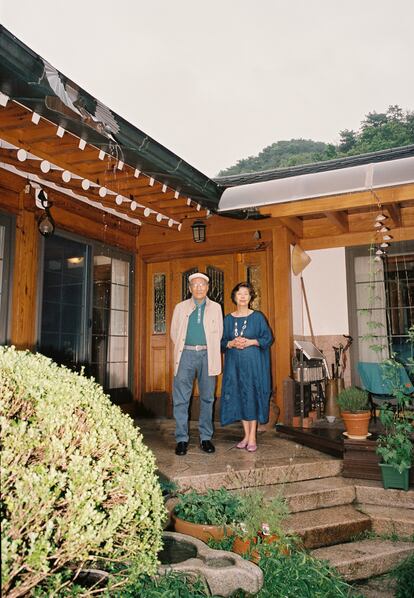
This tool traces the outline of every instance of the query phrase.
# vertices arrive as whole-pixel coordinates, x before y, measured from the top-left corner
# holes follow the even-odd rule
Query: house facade
[[[232,310],[231,289],[240,280],[249,280],[258,291],[255,307],[265,312],[275,336],[272,357],[274,400],[283,413],[283,381],[290,375],[295,338],[312,338],[325,350],[329,363],[332,359],[332,346],[344,341],[344,335],[362,336],[357,315],[362,306],[357,284],[362,283],[370,245],[378,247],[382,240],[374,226],[378,213],[384,214],[392,239],[388,251],[390,265],[384,276],[395,285],[380,309],[393,313],[391,335],[401,344],[412,319],[411,302],[414,226],[414,146],[288,169],[212,180],[111,111],[0,27],[0,342],[40,351],[74,368],[84,367],[109,392],[115,402],[130,407],[140,403],[154,414],[171,415],[172,364],[169,327],[174,305],[188,295],[187,277],[197,269],[209,273],[211,297],[222,305],[224,314]],[[291,256],[295,244],[308,253],[312,261],[303,274],[303,281],[292,273]],[[205,229],[205,242],[194,242],[199,222]],[[353,342],[350,357],[358,362],[359,343]],[[346,374],[351,381],[351,361]]]

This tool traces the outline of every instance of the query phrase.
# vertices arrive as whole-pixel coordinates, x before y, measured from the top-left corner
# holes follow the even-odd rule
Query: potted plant
[[[369,399],[366,391],[356,387],[350,387],[341,391],[337,398],[337,402],[341,410],[341,415],[346,428],[346,433],[349,438],[361,440],[367,438],[370,418]]]
[[[383,378],[389,382],[392,394],[398,400],[394,411],[388,403],[380,412],[380,419],[386,432],[378,438],[377,453],[383,460],[380,464],[384,488],[395,488],[409,490],[409,475],[413,460],[413,446],[412,442],[414,414],[407,409],[412,406],[412,397],[402,383],[400,374],[401,366],[392,356],[383,363]],[[411,369],[414,365],[411,358],[408,365]],[[410,389],[412,392],[412,384]]]
[[[265,498],[263,492],[256,488],[245,492],[241,497],[241,506],[239,512],[240,519],[234,530],[235,537],[232,550],[239,554],[244,554],[249,553],[251,560],[256,562],[260,559],[256,547],[261,544],[266,544],[280,541],[284,534],[282,530],[282,521],[289,515],[289,510],[285,500],[280,494],[269,501]]]
[[[178,501],[175,506],[171,517],[175,531],[198,538],[206,542],[208,540],[212,538],[219,540],[226,535],[232,535],[232,527],[239,518],[239,513],[241,505],[241,501],[240,497],[224,488],[216,490],[209,490],[205,493],[198,493],[193,490],[189,492],[183,493],[177,495]]]

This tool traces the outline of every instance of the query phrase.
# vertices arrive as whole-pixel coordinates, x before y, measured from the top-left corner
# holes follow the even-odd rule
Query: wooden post
[[[35,213],[24,207],[24,192],[19,193],[19,212],[17,217],[15,241],[15,255],[13,271],[12,310],[11,342],[18,348],[23,349],[27,348],[33,349],[36,342],[36,327],[37,287],[39,234]]]
[[[285,227],[272,229],[273,248],[273,267],[275,318],[275,349],[272,354],[276,362],[276,379],[273,384],[276,388],[276,404],[280,411],[279,421],[283,421],[283,380],[291,374],[291,362],[293,339],[293,326],[291,280],[291,253],[290,244],[296,242],[291,232]],[[277,413],[272,418],[273,408],[270,412],[269,426],[273,427]]]
[[[138,244],[136,244],[135,263],[135,276],[134,274],[135,287],[133,311],[133,320],[134,366],[133,364],[134,373],[133,377],[134,383],[134,400],[141,402],[142,400],[144,391],[146,344],[146,318],[147,310],[146,291],[147,265],[142,259],[138,252]]]

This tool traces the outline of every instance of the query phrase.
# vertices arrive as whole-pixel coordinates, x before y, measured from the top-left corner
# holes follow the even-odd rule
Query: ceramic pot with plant
[[[349,387],[340,392],[337,398],[337,402],[341,410],[341,414],[346,430],[347,436],[351,439],[366,439],[368,435],[368,429],[371,415],[369,405],[369,397],[366,391],[356,387]]]
[[[178,501],[175,506],[171,517],[175,531],[198,538],[205,542],[212,538],[218,540],[224,537],[232,534],[232,527],[240,518],[241,498],[224,488],[216,490],[210,490],[205,493],[198,493],[193,490],[189,492],[177,495]]]
[[[377,453],[381,459],[380,465],[384,488],[394,488],[408,491],[410,470],[412,466],[414,455],[413,443],[414,439],[413,427],[414,415],[412,410],[413,398],[411,394],[407,394],[412,388],[407,390],[401,382],[400,370],[401,366],[393,357],[384,362],[382,370],[383,377],[389,384],[392,394],[397,400],[397,404],[393,410],[388,403],[380,412],[380,419],[386,432],[378,438]],[[410,369],[414,368],[414,363],[411,357],[408,364]]]
[[[260,545],[281,542],[284,536],[282,528],[282,522],[289,515],[289,510],[285,499],[279,495],[270,500],[265,498],[263,492],[258,489],[252,489],[241,495],[240,520],[234,530],[235,538],[233,544],[233,551],[239,554],[249,554],[249,558],[256,562],[260,559],[257,548]]]

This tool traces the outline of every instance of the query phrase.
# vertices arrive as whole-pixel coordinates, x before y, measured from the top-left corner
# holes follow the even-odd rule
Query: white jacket
[[[223,319],[221,306],[217,303],[206,298],[203,322],[207,345],[208,365],[208,374],[211,376],[221,374],[221,353],[220,344],[223,332]],[[189,317],[196,307],[193,297],[177,304],[174,309],[170,331],[170,336],[174,344],[174,377],[177,373],[186,337]]]

